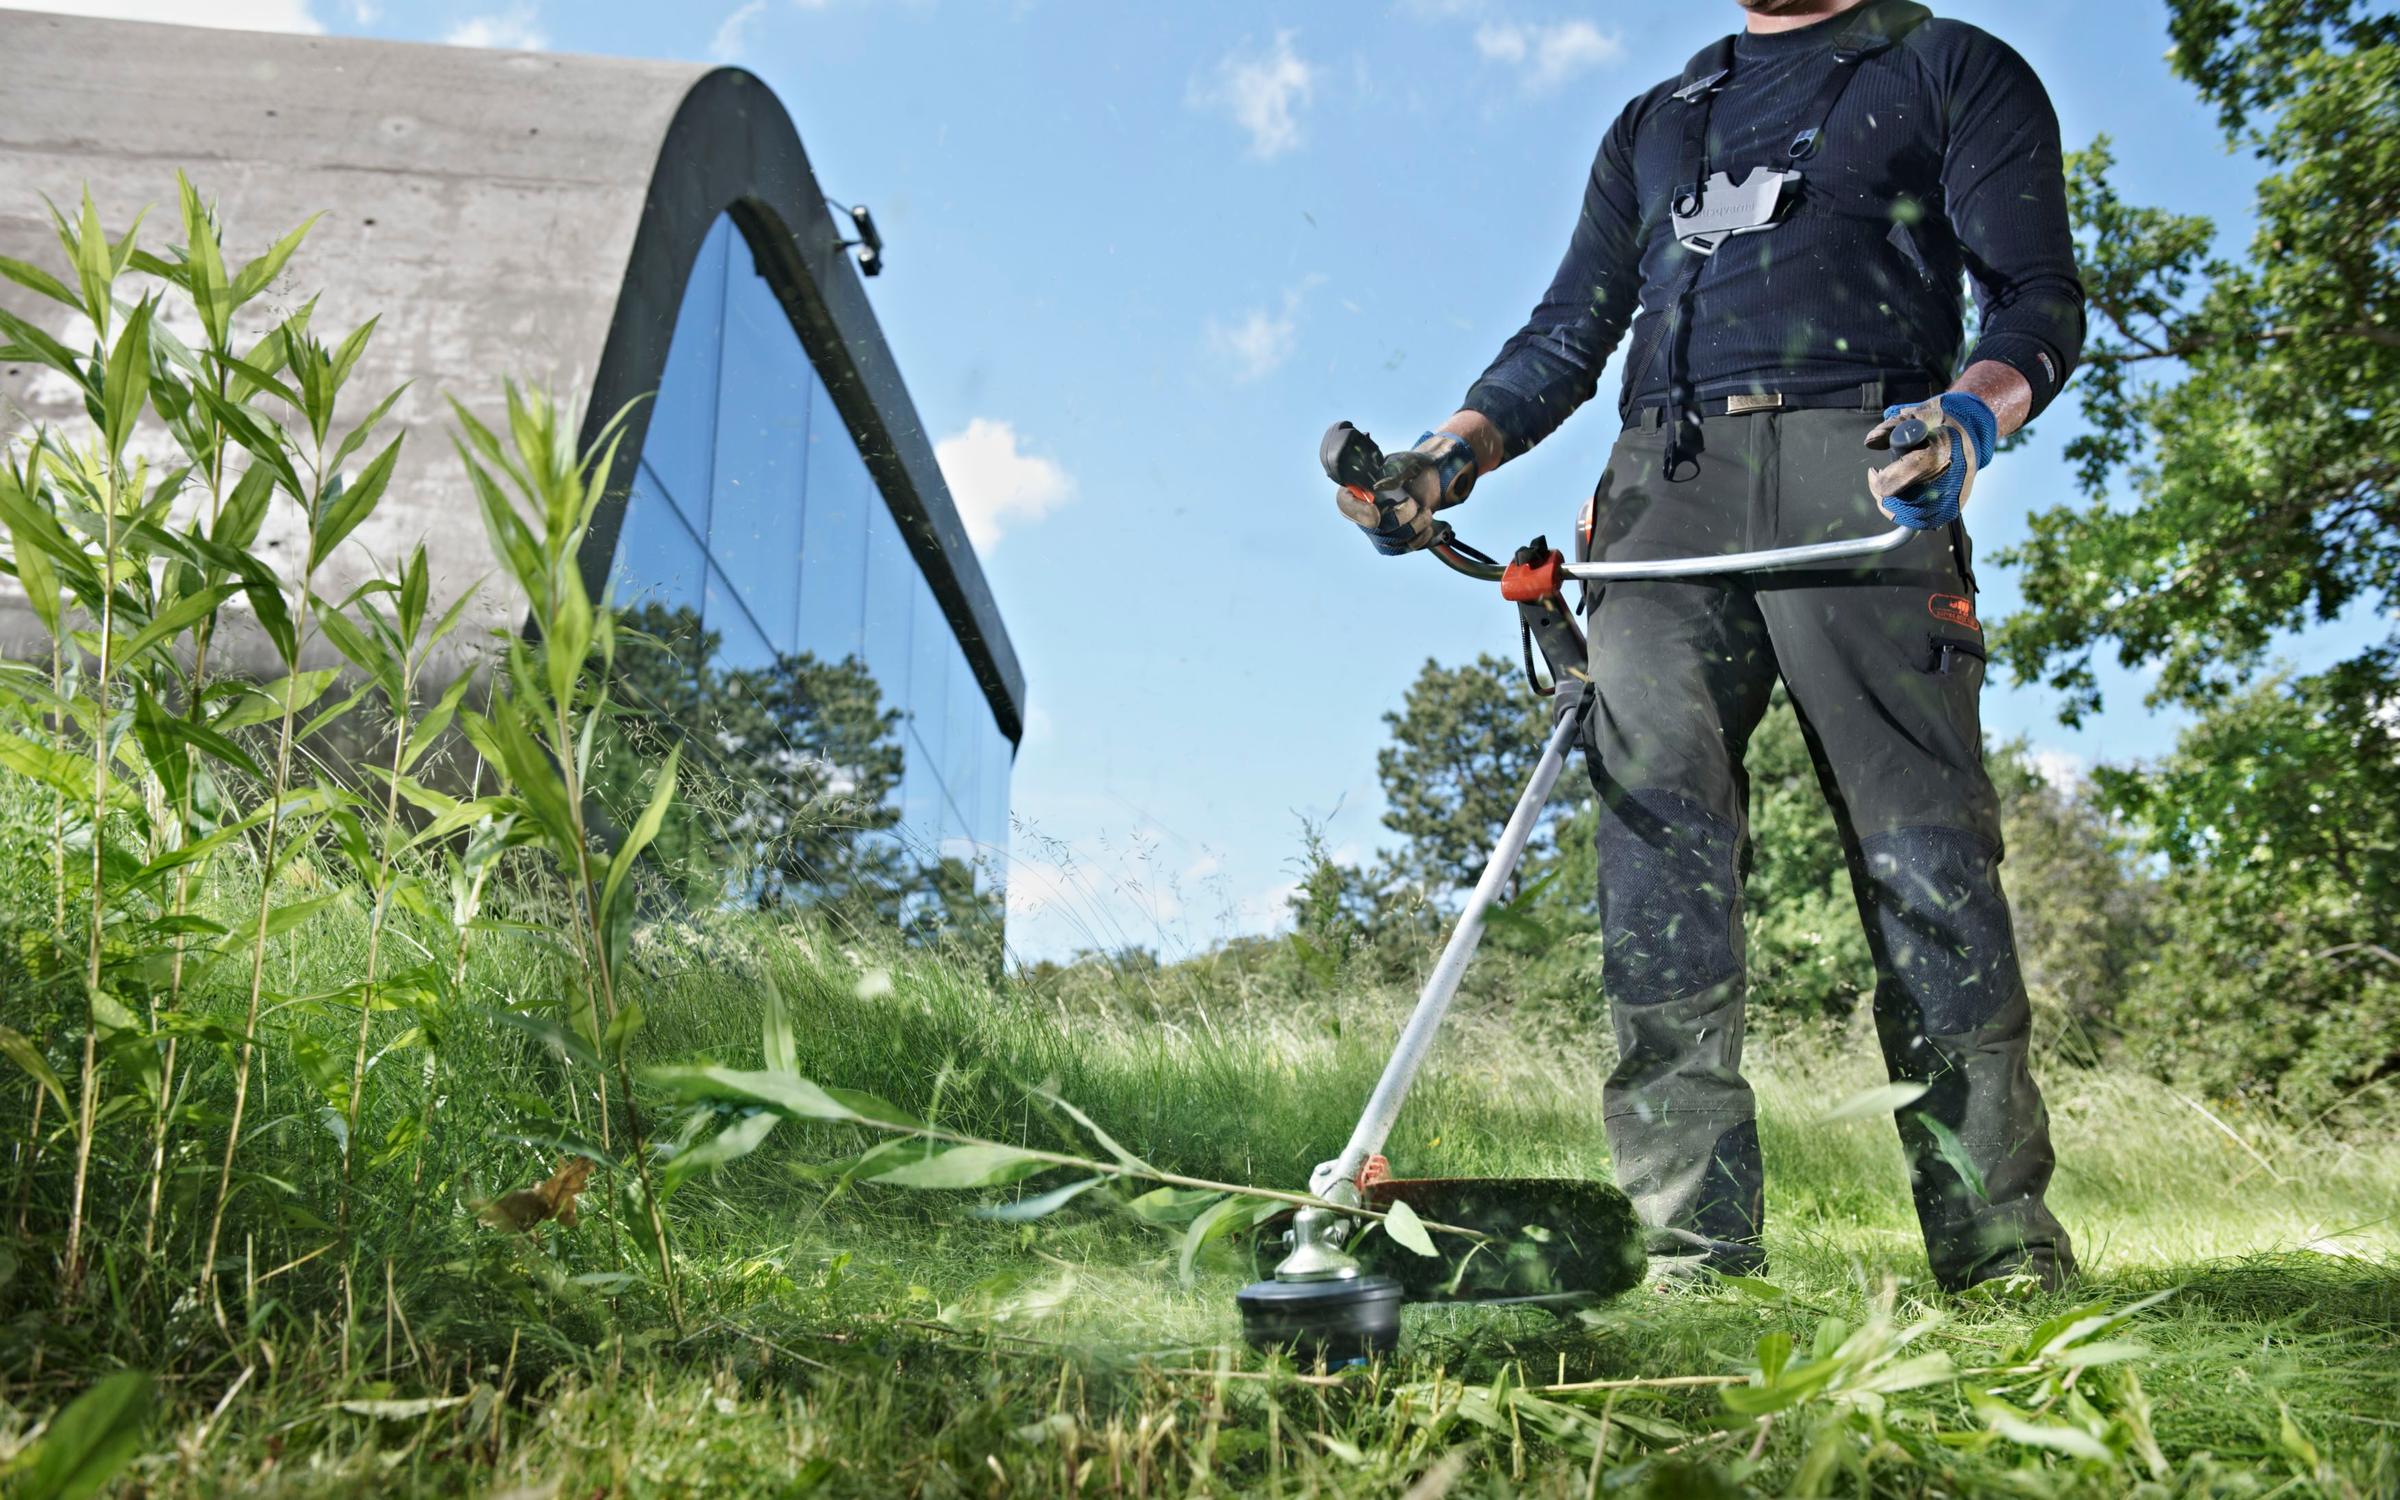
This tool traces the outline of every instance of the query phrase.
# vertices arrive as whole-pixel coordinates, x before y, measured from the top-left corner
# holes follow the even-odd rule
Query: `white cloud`
[[[313,16],[308,0],[187,0],[9,0],[10,7],[82,16],[171,23],[227,29],[318,34],[326,28]]]
[[[1474,39],[1479,53],[1487,59],[1521,70],[1528,92],[1548,92],[1581,73],[1618,60],[1626,54],[1621,36],[1603,32],[1589,20],[1576,19],[1539,26],[1517,23],[1487,24],[1478,28]]]
[[[2059,748],[2037,747],[2031,750],[2028,757],[2035,772],[2054,789],[2062,793],[2072,794],[2081,789],[2087,780],[2089,761],[2083,754]]]
[[[1258,55],[1230,54],[1220,61],[1212,80],[1194,83],[1189,98],[1194,106],[1222,112],[1249,134],[1252,154],[1265,160],[1289,151],[1301,144],[1301,131],[1297,111],[1310,103],[1319,71],[1299,56],[1292,46],[1293,32],[1278,32],[1271,49]]]
[[[542,50],[549,45],[548,35],[539,24],[535,7],[523,3],[507,10],[468,18],[450,29],[441,40],[450,45],[505,50]]]
[[[1252,308],[1230,324],[1211,316],[1204,327],[1205,343],[1212,354],[1230,367],[1236,380],[1245,383],[1263,379],[1283,366],[1297,350],[1297,321],[1306,290],[1323,279],[1313,277],[1302,287],[1286,291],[1279,309]]]
[[[1021,451],[1017,431],[1010,422],[977,417],[962,431],[936,443],[936,456],[974,545],[989,548],[1012,525],[1036,521],[1073,498],[1077,487],[1071,475],[1052,459]]]
[[[715,32],[708,48],[710,57],[720,62],[733,62],[745,50],[753,23],[766,7],[767,0],[748,0],[724,18]]]
[[[1254,309],[1229,326],[1211,318],[1205,331],[1210,350],[1232,364],[1236,380],[1254,382],[1271,374],[1289,360],[1297,345],[1296,319],[1288,307],[1280,316],[1263,309]]]

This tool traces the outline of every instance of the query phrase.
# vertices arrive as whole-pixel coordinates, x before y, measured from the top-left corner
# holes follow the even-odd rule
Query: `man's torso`
[[[1753,169],[1792,167],[1787,151],[1797,132],[1822,123],[1825,137],[1801,170],[1800,202],[1783,221],[1764,231],[1731,237],[1699,268],[1685,368],[1702,397],[1753,391],[1812,393],[1855,388],[1875,378],[1946,381],[1963,336],[1962,260],[1944,217],[1941,178],[1946,129],[1936,84],[1914,45],[1939,23],[1928,23],[1901,43],[1864,60],[1828,120],[1809,119],[1833,62],[1828,38],[1816,32],[1739,39],[1733,73],[1710,107],[1708,169],[1740,178]],[[1668,203],[1685,178],[1685,113],[1701,106],[1677,100],[1680,77],[1658,85],[1633,103],[1635,184],[1645,217],[1640,269],[1642,310],[1629,339],[1629,395],[1644,402],[1664,396],[1667,362],[1660,348],[1687,252],[1677,244],[1669,222]]]

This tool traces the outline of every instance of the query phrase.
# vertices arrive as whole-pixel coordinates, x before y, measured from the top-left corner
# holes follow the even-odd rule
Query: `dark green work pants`
[[[1899,1122],[1933,1274],[1953,1288],[2021,1269],[2055,1281],[2073,1266],[2067,1236],[2042,1201],[2054,1165],[2045,1109],[2027,1064],[2030,1013],[1999,876],[2001,837],[1995,792],[1983,766],[1978,704],[1986,663],[1962,532],[1929,532],[1863,564],[1712,579],[1605,584],[1591,610],[1589,766],[1602,802],[1599,842],[1606,979],[1620,1060],[1604,1091],[1604,1116],[1621,1183],[1648,1223],[1738,1245],[1757,1244],[1764,1205],[1753,1095],[1740,1074],[1745,1004],[1741,898],[1748,797],[1742,756],[1780,675],[1794,703],[1836,818],[1877,971],[1875,1015],[1891,1078],[1929,1086]],[[1620,437],[1595,500],[1592,555],[1611,561],[1716,554],[1874,535],[1891,528],[1867,492],[1865,435],[1878,413],[1818,410],[1711,418],[1698,472],[1667,483],[1655,417]]]

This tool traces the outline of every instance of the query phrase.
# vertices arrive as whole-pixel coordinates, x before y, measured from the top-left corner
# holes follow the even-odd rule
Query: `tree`
[[[2245,262],[2217,257],[2208,220],[2129,204],[2115,188],[2105,139],[2073,162],[2070,189],[2095,328],[2080,389],[2090,430],[2070,447],[2089,503],[2035,516],[2030,540],[2006,559],[2022,565],[2026,610],[2003,624],[1998,641],[2016,676],[2064,690],[2070,721],[2100,706],[2093,660],[2108,645],[2124,663],[2158,668],[2152,701],[2195,707],[2203,716],[2163,768],[2102,772],[2099,792],[2167,866],[2156,919],[2174,938],[2137,968],[2119,1022],[2154,1065],[2224,1092],[2275,1088],[2288,1103],[2322,1104],[2400,1068],[2388,1041],[2397,1011],[2392,840],[2400,825],[2400,744],[2387,729],[2400,693],[2400,118],[2400,15],[2356,0],[2171,0],[2172,66],[2218,109],[2230,145],[2254,151],[2269,170],[2257,187],[2257,230]],[[2384,634],[2315,676],[2263,675],[2278,638],[2344,616],[2382,618]]]
[[[2379,658],[2308,678],[2270,680],[2225,703],[2184,734],[2174,754],[2156,770],[2100,772],[2102,795],[2148,831],[2147,846],[2168,867],[2163,892],[2174,934],[2141,969],[2123,1018],[2128,1039],[2151,1064],[2223,1095],[2272,1091],[2287,1105],[2315,1112],[2329,1108],[2400,1071],[2400,958],[2389,941],[2400,916],[2400,773],[2390,701],[2372,697],[2393,666]]]
[[[2140,866],[2140,850],[2110,801],[2087,779],[2055,779],[2038,765],[2025,741],[1998,746],[1986,759],[2000,799],[2006,856],[2002,876],[2010,902],[2020,968],[2044,1033],[2062,1032],[2076,1057],[2095,1061],[2098,1047],[2120,1030],[2134,977],[2159,938],[2156,880]]]
[[[719,731],[727,753],[745,768],[747,783],[757,790],[735,819],[735,831],[761,849],[762,900],[772,904],[790,899],[888,923],[897,913],[903,884],[922,884],[940,873],[931,866],[910,875],[905,853],[889,832],[899,824],[898,797],[905,759],[898,737],[901,711],[882,707],[880,687],[856,657],[830,663],[803,652],[779,655],[768,668],[726,674],[719,702]]]
[[[1531,696],[1521,685],[1521,668],[1487,653],[1459,668],[1446,668],[1429,659],[1408,690],[1401,709],[1384,715],[1393,743],[1378,753],[1377,768],[1387,804],[1383,824],[1407,841],[1399,857],[1408,872],[1441,889],[1471,885],[1480,875],[1538,760],[1550,729],[1548,701]],[[1536,854],[1545,853],[1554,823],[1586,792],[1570,767],[1536,837]]]
[[[856,658],[829,664],[809,653],[781,654],[765,669],[719,670],[720,637],[703,629],[693,609],[647,604],[625,612],[625,627],[638,638],[619,658],[623,707],[611,725],[611,746],[595,760],[594,790],[603,807],[622,821],[643,805],[650,768],[676,743],[699,773],[697,795],[673,813],[653,846],[662,862],[698,888],[725,891],[736,883],[764,904],[794,903],[888,926],[901,922],[903,895],[927,882],[889,832],[900,822],[896,799],[904,767],[897,710],[883,707],[879,686]]]
[[[2325,621],[2361,602],[2400,622],[2400,228],[2400,18],[2339,0],[2173,0],[2171,62],[2223,115],[2231,144],[2254,150],[2271,170],[2257,188],[2258,229],[2246,263],[2216,258],[2210,221],[2126,203],[2112,183],[2106,139],[2072,161],[2070,190],[2095,328],[2080,389],[2091,431],[2070,445],[2089,503],[2035,516],[2030,540],[2006,559],[2022,565],[2026,608],[1998,636],[2019,681],[2039,680],[2068,693],[2070,720],[2099,706],[2093,658],[2109,642],[2127,664],[2158,664],[2157,698],[2205,707],[2255,677],[2278,634]],[[2400,688],[2386,672],[2378,696]]]

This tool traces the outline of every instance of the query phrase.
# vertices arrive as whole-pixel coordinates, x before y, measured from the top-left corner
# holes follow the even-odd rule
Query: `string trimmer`
[[[1487,913],[1513,877],[1588,711],[1585,640],[1563,594],[1565,583],[1718,576],[1863,558],[1896,548],[1915,533],[1901,527],[1879,537],[1708,557],[1626,562],[1570,562],[1539,536],[1503,564],[1459,540],[1446,523],[1439,523],[1429,553],[1460,574],[1501,585],[1502,596],[1517,607],[1533,691],[1553,700],[1552,728],[1536,767],[1461,913],[1347,1144],[1312,1172],[1307,1192],[1319,1202],[1295,1213],[1283,1240],[1288,1250],[1271,1277],[1237,1293],[1246,1339],[1263,1347],[1295,1347],[1336,1365],[1397,1349],[1403,1300],[1567,1305],[1615,1296],[1641,1281],[1647,1262],[1644,1234],[1626,1197],[1613,1186],[1575,1179],[1393,1179],[1380,1175],[1382,1149],[1482,937]],[[1384,460],[1373,439],[1345,422],[1329,429],[1320,451],[1324,469],[1337,484],[1370,497]],[[1452,1230],[1433,1235],[1433,1257],[1394,1243],[1387,1233],[1353,1243],[1364,1209],[1386,1213],[1403,1202],[1418,1221]],[[1537,650],[1549,670],[1546,683],[1532,664]]]

